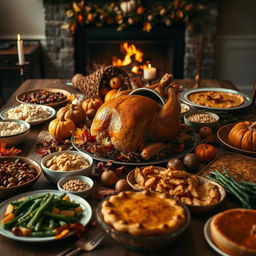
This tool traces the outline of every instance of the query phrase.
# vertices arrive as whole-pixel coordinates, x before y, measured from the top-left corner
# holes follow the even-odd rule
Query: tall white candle
[[[151,66],[151,64],[148,64],[148,67],[144,69],[143,70],[143,78],[146,80],[151,80],[155,78],[156,76],[156,68]]]
[[[19,65],[24,65],[25,61],[24,53],[23,42],[20,37],[20,34],[18,34],[17,37],[17,41],[18,57]]]

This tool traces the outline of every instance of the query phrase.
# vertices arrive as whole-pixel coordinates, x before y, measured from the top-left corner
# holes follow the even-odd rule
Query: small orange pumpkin
[[[70,119],[77,125],[79,126],[80,125],[83,123],[84,123],[86,117],[84,112],[81,106],[73,104],[69,104],[59,109],[56,116],[59,119],[61,119],[63,115],[63,117],[65,120]]]
[[[108,92],[105,96],[104,101],[106,102],[110,100],[115,97],[118,92],[118,90],[117,89],[113,89],[109,91]]]
[[[230,131],[228,137],[230,143],[234,146],[241,149],[251,151],[256,151],[256,122],[244,121],[242,122],[236,123]]]
[[[64,139],[70,137],[75,130],[76,128],[75,124],[71,119],[65,120],[63,116],[62,115],[61,119],[57,119],[57,118],[51,121],[48,127],[49,134],[56,138],[60,139]]]
[[[82,104],[82,109],[84,110],[85,114],[88,110],[93,109],[96,111],[97,111],[99,107],[103,104],[102,100],[98,98],[91,98],[84,100]]]
[[[209,144],[198,144],[195,149],[195,154],[199,157],[202,162],[208,162],[215,158],[216,154],[216,148],[213,146]]]

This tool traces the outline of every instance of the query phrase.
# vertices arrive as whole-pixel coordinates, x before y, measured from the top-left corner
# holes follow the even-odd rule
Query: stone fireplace
[[[135,28],[121,31],[117,31],[113,28],[105,28],[81,27],[74,35],[69,31],[63,28],[65,7],[66,1],[48,0],[44,0],[45,16],[45,31],[46,39],[42,41],[45,70],[45,77],[71,78],[76,72],[85,73],[91,70],[93,64],[110,64],[112,56],[118,55],[120,43],[125,40],[135,43],[151,59],[153,64],[163,73],[168,72],[172,72],[176,78],[194,78],[195,74],[195,59],[196,49],[195,32],[185,29],[183,24],[173,25],[169,27],[157,27],[148,33]],[[202,78],[213,78],[214,74],[214,58],[217,10],[217,3],[205,3],[207,8],[204,10],[203,19],[203,27],[201,32],[205,39],[201,71]],[[158,63],[154,64],[154,60],[160,60]],[[107,63],[103,63],[105,59]]]
[[[135,28],[119,32],[114,28],[93,28],[79,27],[75,36],[75,72],[86,74],[92,70],[94,64],[98,65],[111,64],[113,55],[121,57],[120,46],[124,41],[126,41],[135,45],[144,53],[144,57],[149,60],[155,68],[156,66],[160,76],[167,72],[172,73],[178,78],[183,78],[184,54],[185,29],[184,24],[178,24],[170,28],[160,27],[149,32],[142,32],[141,29]]]

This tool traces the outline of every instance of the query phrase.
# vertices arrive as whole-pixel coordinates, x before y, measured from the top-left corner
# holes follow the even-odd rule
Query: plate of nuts
[[[192,111],[184,115],[184,122],[186,125],[196,129],[199,129],[204,126],[208,126],[212,128],[218,127],[219,123],[219,116],[216,114],[211,112],[199,111]]]
[[[78,175],[77,176],[73,176],[62,178],[62,179],[58,181],[57,186],[59,190],[65,192],[69,192],[80,196],[85,198],[86,197],[92,192],[92,187],[93,189],[94,184],[93,180],[86,176]]]
[[[45,88],[41,89],[38,89],[34,90],[26,91],[20,94],[16,97],[16,100],[21,103],[33,104],[48,105],[46,106],[56,107],[61,105],[67,102],[71,96],[71,95],[72,94],[67,91],[62,89],[52,88]]]
[[[40,176],[42,171],[40,165],[36,162],[25,157],[10,156],[6,157],[0,157],[0,198],[5,198],[22,192],[29,188],[37,181]]]

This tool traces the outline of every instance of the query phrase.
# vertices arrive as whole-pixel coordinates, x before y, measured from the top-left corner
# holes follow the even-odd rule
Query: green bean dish
[[[60,194],[51,193],[49,192],[22,197],[17,200],[10,201],[5,209],[1,218],[1,226],[3,229],[11,231],[13,235],[27,237],[53,237],[56,239],[63,238],[79,227],[83,228],[83,225],[79,222],[84,215],[84,210],[81,204],[71,199],[66,193]]]

